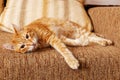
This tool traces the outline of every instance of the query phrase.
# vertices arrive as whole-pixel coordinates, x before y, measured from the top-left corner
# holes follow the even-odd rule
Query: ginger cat
[[[78,69],[79,65],[79,64],[78,60],[74,57],[72,53],[66,46],[66,45],[73,46],[86,46],[90,44],[91,43],[95,43],[99,44],[103,46],[110,45],[112,44],[112,41],[99,37],[94,33],[90,32],[83,28],[82,28],[77,24],[71,21],[60,20],[56,19],[46,18],[43,18],[39,19],[26,26],[25,26],[23,30],[18,31],[14,28],[15,33],[13,38],[11,42],[4,45],[4,48],[11,50],[13,50],[17,52],[24,53],[33,51],[37,49],[37,48],[41,48],[49,46],[49,45],[56,49],[64,58],[67,64],[73,69]]]

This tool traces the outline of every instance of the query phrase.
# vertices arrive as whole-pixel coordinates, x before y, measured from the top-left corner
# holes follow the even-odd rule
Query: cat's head
[[[2,46],[6,49],[7,49],[22,53],[30,52],[36,50],[38,47],[38,39],[37,35],[34,31],[29,29],[25,29],[20,31],[17,31],[14,27],[14,31],[15,33],[13,37],[13,38],[10,43],[7,43]]]

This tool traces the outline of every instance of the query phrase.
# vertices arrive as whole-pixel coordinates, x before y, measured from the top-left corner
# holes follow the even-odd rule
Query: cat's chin
[[[35,44],[31,46],[30,46],[28,50],[26,51],[28,52],[32,52],[36,50],[37,48],[38,50],[38,46],[39,45]]]
[[[32,50],[30,50],[25,53],[30,53],[34,52],[39,48],[35,48]]]

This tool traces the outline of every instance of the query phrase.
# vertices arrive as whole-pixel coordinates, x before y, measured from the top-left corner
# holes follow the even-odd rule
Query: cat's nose
[[[35,48],[34,49],[38,48],[38,45],[34,43],[31,45]]]
[[[37,45],[33,43],[32,45],[35,46]]]

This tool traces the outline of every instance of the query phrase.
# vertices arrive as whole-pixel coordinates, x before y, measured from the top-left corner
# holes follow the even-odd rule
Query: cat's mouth
[[[31,45],[35,48],[33,49],[37,49],[38,47],[38,45],[36,44]]]
[[[32,47],[33,45],[33,50],[36,50],[38,47],[38,40],[39,39],[35,38],[33,40]]]
[[[29,45],[29,50],[28,48],[27,52],[31,52],[36,50],[38,47],[38,45],[33,43],[30,47]]]

